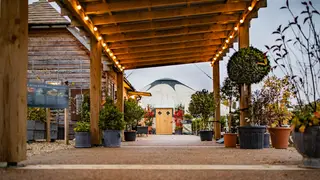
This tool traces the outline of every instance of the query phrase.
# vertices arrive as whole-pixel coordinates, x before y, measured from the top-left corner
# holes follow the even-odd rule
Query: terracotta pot
[[[225,147],[236,147],[237,141],[237,134],[231,133],[228,133],[224,134],[224,143]]]
[[[288,148],[289,140],[291,129],[292,128],[282,127],[277,127],[273,128],[268,128],[271,138],[271,142],[273,147],[277,149],[286,149]]]

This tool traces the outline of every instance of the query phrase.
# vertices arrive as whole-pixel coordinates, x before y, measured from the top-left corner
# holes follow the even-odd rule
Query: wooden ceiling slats
[[[223,4],[201,5],[187,8],[171,9],[149,11],[125,12],[110,16],[111,15],[97,16],[92,17],[92,20],[95,25],[101,25],[119,23],[128,22],[141,21],[155,19],[159,19],[177,17],[191,16],[195,15],[210,14],[218,13],[225,12],[223,13],[229,12],[242,11],[247,8],[247,2],[240,2],[238,3]]]
[[[232,24],[228,24],[224,25],[208,25],[191,27],[187,27],[176,29],[163,30],[155,31],[140,32],[130,33],[121,33],[117,34],[107,35],[104,36],[107,42],[113,42],[120,41],[133,40],[144,39],[162,37],[176,36],[180,35],[191,34],[196,34],[212,32],[220,32],[224,34],[223,30],[224,31],[232,30],[235,26]]]
[[[216,45],[216,46],[221,44],[221,40],[207,40],[203,41],[195,41],[178,43],[162,45],[147,46],[139,47],[125,48],[121,49],[117,49],[113,50],[114,53],[118,55],[121,54],[135,53],[142,52],[147,52],[154,51],[167,50],[171,49],[171,50],[187,48],[192,47],[200,47],[211,46]]]

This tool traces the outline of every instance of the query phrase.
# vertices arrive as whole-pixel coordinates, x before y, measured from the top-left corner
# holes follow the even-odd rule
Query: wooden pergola
[[[110,59],[117,70],[117,104],[119,109],[123,111],[123,69],[132,69],[203,62],[210,62],[213,67],[213,77],[214,95],[216,106],[215,119],[220,121],[220,97],[219,62],[232,46],[235,41],[239,41],[239,48],[249,47],[249,26],[251,18],[257,18],[259,8],[266,7],[267,0],[55,0],[62,9],[62,14],[70,17],[71,23],[84,31],[91,38],[90,83],[91,107],[91,131],[93,144],[99,144],[99,133],[98,124],[101,95],[101,57],[103,53]],[[27,51],[28,47],[27,43],[28,31],[27,25],[28,7],[27,0],[2,0],[0,10],[0,98],[1,105],[0,110],[0,138],[1,145],[0,150],[0,161],[13,162],[18,162],[25,159],[26,149],[25,145],[26,127],[26,93]],[[245,109],[248,105],[250,94],[250,87],[242,86],[241,93],[240,108]],[[220,124],[216,122],[214,126],[216,139],[220,137]],[[244,124],[245,111],[241,111],[241,125]]]

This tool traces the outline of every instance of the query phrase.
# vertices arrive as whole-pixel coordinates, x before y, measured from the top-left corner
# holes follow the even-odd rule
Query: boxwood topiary
[[[254,47],[250,47],[248,48],[243,48],[241,49],[237,52],[233,54],[228,63],[227,66],[228,75],[230,79],[238,84],[251,84],[258,83],[263,80],[264,77],[269,73],[271,69],[270,62],[263,52]]]

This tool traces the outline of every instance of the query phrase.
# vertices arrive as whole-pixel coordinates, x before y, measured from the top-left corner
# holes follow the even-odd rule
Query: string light
[[[95,32],[96,31],[99,29],[96,27],[93,28]]]
[[[219,54],[216,54],[216,57],[219,57]]]
[[[229,40],[227,38],[226,43],[229,43]]]
[[[79,11],[81,9],[81,5],[78,5],[77,8]]]
[[[250,6],[248,8],[249,11],[252,11],[253,8]]]
[[[223,46],[222,50],[223,48],[223,50],[227,48],[224,46]]]
[[[90,17],[86,16],[85,15],[84,20],[88,21],[86,20],[89,20],[89,18]]]
[[[111,57],[115,60],[116,58],[116,56]]]
[[[240,21],[241,25],[244,21],[242,18]]]
[[[238,27],[235,27],[234,30],[237,31],[238,29]]]
[[[222,51],[219,51],[219,54],[222,54]]]
[[[119,63],[117,60],[116,62],[117,66]]]
[[[113,54],[111,51],[109,54],[112,58]]]
[[[215,61],[218,59],[215,57],[214,60]]]
[[[100,36],[99,35],[98,40],[102,40],[102,36]]]
[[[122,69],[123,70],[126,68],[123,66]]]
[[[103,43],[102,46],[105,47],[106,45],[106,43]]]
[[[106,51],[109,53],[110,51],[110,49],[108,47]]]
[[[234,36],[230,35],[229,38],[232,39],[233,37]]]

